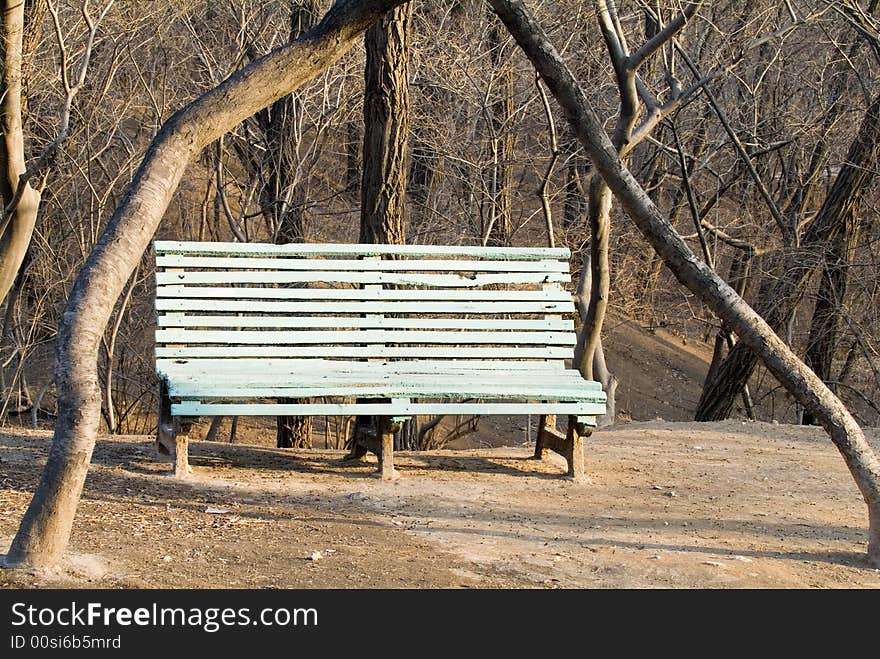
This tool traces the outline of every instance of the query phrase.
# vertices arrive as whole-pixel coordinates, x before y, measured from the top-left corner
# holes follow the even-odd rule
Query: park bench
[[[156,362],[161,384],[158,449],[173,456],[177,475],[188,473],[187,442],[191,423],[203,416],[265,416],[354,415],[372,419],[373,431],[356,433],[350,456],[360,458],[368,452],[376,453],[382,478],[393,478],[393,434],[404,420],[419,415],[541,415],[535,455],[543,458],[549,448],[566,457],[569,477],[580,479],[583,474],[583,440],[595,425],[595,417],[605,412],[605,396],[600,386],[565,365],[576,344],[573,297],[563,286],[570,281],[568,249],[445,246],[332,244],[270,244],[156,241]],[[555,414],[568,416],[567,432],[556,431]]]

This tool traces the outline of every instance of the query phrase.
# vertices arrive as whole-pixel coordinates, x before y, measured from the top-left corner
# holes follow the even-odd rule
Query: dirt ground
[[[869,568],[863,558],[866,539],[866,510],[840,456],[820,429],[729,420],[713,424],[658,422],[629,423],[595,433],[586,445],[588,482],[580,485],[563,479],[564,461],[556,455],[541,463],[531,459],[528,445],[396,454],[401,479],[390,484],[373,477],[374,463],[354,466],[340,463],[341,450],[290,450],[194,441],[192,448],[193,477],[184,483],[167,476],[168,464],[158,461],[148,437],[102,438],[98,443],[72,539],[70,560],[65,569],[46,573],[0,570],[0,587],[61,587],[506,588],[693,588],[880,587],[880,570]],[[49,432],[17,430],[0,435],[0,552],[5,551],[37,481],[50,438]],[[880,430],[869,431],[876,446]]]

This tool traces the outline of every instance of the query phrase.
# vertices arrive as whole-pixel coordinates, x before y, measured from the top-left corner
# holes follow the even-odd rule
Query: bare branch
[[[3,215],[0,221],[0,235],[4,232],[29,182],[50,160],[59,146],[67,137],[69,132],[70,116],[74,99],[84,83],[95,39],[100,23],[115,0],[109,0],[97,19],[87,18],[86,22],[89,27],[87,46],[80,61],[80,66],[75,83],[71,84],[68,71],[68,56],[58,13],[54,2],[49,2],[48,9],[52,17],[61,60],[61,81],[66,94],[60,113],[59,129],[55,137],[42,151],[31,165],[20,175],[15,192],[10,201],[3,210]],[[83,13],[87,16],[88,1],[83,5]]]
[[[702,4],[703,0],[687,4],[681,12],[629,57],[628,65],[631,70],[635,70],[642,65],[645,61],[679,32],[695,14]]]

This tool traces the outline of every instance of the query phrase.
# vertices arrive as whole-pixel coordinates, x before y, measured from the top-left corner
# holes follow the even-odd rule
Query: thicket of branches
[[[880,235],[877,178],[879,140],[859,140],[859,135],[877,135],[880,122],[880,13],[875,0],[707,2],[638,69],[639,118],[673,100],[678,102],[628,154],[631,169],[697,252],[756,307],[815,369],[866,425],[880,425]],[[152,137],[173,111],[288,38],[330,3],[311,0],[180,1],[139,3],[30,0],[26,5],[23,115],[26,164],[36,164],[30,184],[42,190],[37,223],[20,272],[6,299],[2,349],[2,423],[33,424],[54,415],[51,356],[56,328],[71,283],[132,178]],[[482,1],[416,2],[411,24],[410,115],[406,240],[415,243],[546,245],[550,225],[554,243],[572,248],[577,266],[588,247],[591,164],[512,39]],[[305,240],[358,241],[364,49],[356,49],[288,99],[257,114],[208,148],[186,174],[158,237],[179,239],[278,241],[293,221]],[[746,397],[712,388],[713,379],[738,357],[729,332],[672,279],[624,213],[611,210],[611,312],[715,343],[716,352],[700,411],[705,419],[749,410],[759,419],[800,420],[800,409],[775,393],[779,385],[758,366]],[[683,9],[678,1],[581,2],[573,0],[536,0],[530,3],[611,131],[621,110],[619,84],[596,7],[611,8],[613,29],[635,53]],[[118,305],[103,345],[104,424],[113,432],[146,433],[155,429],[156,384],[153,372],[152,256],[147,254]],[[59,131],[65,107],[70,109],[69,127]]]

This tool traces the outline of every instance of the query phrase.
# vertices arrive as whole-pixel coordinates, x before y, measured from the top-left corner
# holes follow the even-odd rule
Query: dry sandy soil
[[[400,480],[388,484],[373,477],[374,464],[342,465],[340,450],[290,450],[194,441],[191,454],[195,474],[185,483],[169,477],[145,436],[100,439],[73,533],[69,566],[48,574],[0,570],[0,587],[243,587],[542,588],[759,587],[880,588],[880,571],[865,564],[866,516],[861,498],[830,441],[820,429],[730,420],[717,424],[634,422],[596,433],[587,443],[588,483],[576,484],[562,479],[564,461],[556,456],[542,463],[530,459],[528,446],[397,454]],[[0,436],[0,552],[5,551],[37,481],[48,444],[49,432],[14,430]],[[869,431],[876,446],[880,431]]]

